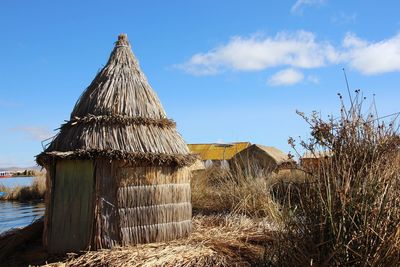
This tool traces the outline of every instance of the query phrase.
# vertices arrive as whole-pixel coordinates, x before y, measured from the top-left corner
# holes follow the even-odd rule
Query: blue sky
[[[398,13],[400,1],[342,1],[320,0],[264,1],[101,1],[4,1],[0,2],[0,47],[0,167],[13,165],[26,166],[34,164],[34,156],[42,151],[41,140],[57,133],[53,130],[67,120],[75,102],[107,60],[118,34],[127,33],[133,49],[150,83],[160,98],[169,117],[177,121],[179,131],[188,143],[249,141],[278,147],[287,153],[290,149],[287,143],[288,137],[307,136],[308,126],[295,113],[296,109],[309,113],[315,109],[326,116],[338,110],[337,92],[346,92],[341,68],[346,68],[352,90],[361,88],[370,100],[375,93],[380,114],[388,114],[400,111],[400,20]]]

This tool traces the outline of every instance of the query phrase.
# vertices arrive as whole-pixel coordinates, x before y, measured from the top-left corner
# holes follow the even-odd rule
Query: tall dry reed
[[[307,142],[301,141],[301,146],[308,152],[317,156],[320,150],[328,151],[331,156],[320,160],[317,167],[309,169],[311,181],[291,192],[299,201],[294,205],[285,205],[285,208],[291,211],[285,220],[286,224],[280,235],[280,242],[275,243],[277,262],[279,266],[398,266],[400,259],[400,141],[397,117],[387,121],[378,118],[376,113],[367,112],[365,116],[363,107],[364,99],[360,91],[356,91],[355,96],[350,99],[350,108],[345,105],[343,99],[339,117],[325,120],[315,113],[310,117],[300,114],[310,124],[312,138]],[[295,140],[288,140],[296,150]]]

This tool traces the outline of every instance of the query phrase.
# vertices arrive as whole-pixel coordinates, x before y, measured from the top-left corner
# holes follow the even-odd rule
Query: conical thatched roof
[[[136,162],[152,164],[169,164],[186,165],[193,162],[194,156],[190,154],[188,148],[180,134],[176,130],[175,123],[167,118],[164,110],[157,96],[149,84],[138,63],[132,51],[126,35],[121,33],[106,65],[98,74],[77,102],[72,112],[70,120],[61,126],[59,134],[55,137],[46,149],[37,158],[38,163],[42,165],[53,158],[87,158],[104,157],[112,159],[124,159]]]

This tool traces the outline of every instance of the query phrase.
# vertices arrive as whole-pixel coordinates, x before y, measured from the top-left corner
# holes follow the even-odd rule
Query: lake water
[[[26,203],[7,201],[0,201],[0,234],[10,229],[14,228],[23,227],[28,225],[35,220],[43,216],[45,209],[44,203],[40,202],[26,202]],[[0,178],[0,185],[3,185],[7,187],[28,186],[32,184],[34,177],[18,177],[16,178]]]
[[[30,202],[24,203],[18,202],[4,201],[0,201],[0,233],[4,232],[10,229],[15,228],[27,226],[35,220],[43,216],[45,209],[45,204],[40,202],[41,203]]]
[[[10,178],[0,178],[0,186],[3,185],[6,187],[26,186],[30,186],[32,183],[34,179],[34,177],[14,177]]]

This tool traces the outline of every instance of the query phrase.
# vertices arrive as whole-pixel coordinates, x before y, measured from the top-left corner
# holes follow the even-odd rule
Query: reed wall
[[[94,216],[90,235],[90,241],[87,245],[87,249],[103,249],[134,244],[166,241],[186,236],[190,233],[192,228],[191,221],[192,214],[190,180],[190,168],[173,166],[153,166],[139,167],[132,164],[128,164],[124,161],[111,161],[107,159],[97,159],[92,162],[94,166],[94,193],[92,209],[89,213],[93,212]],[[54,196],[53,188],[57,178],[56,171],[57,162],[53,167],[49,166],[47,181],[49,188],[46,198],[46,213],[44,237],[45,244],[49,243],[50,238],[54,242],[55,231],[61,226],[54,226],[54,215],[52,209],[61,202],[67,205],[69,200]],[[59,242],[69,243],[67,239]],[[79,212],[80,207],[73,208]],[[79,181],[74,179],[74,183]]]
[[[122,245],[166,241],[189,235],[191,231],[191,219],[192,213],[190,187],[190,172],[188,168],[167,167],[157,166],[145,167],[125,166],[116,169],[116,175],[115,179],[119,184],[117,192],[118,213],[120,222],[121,236]]]

